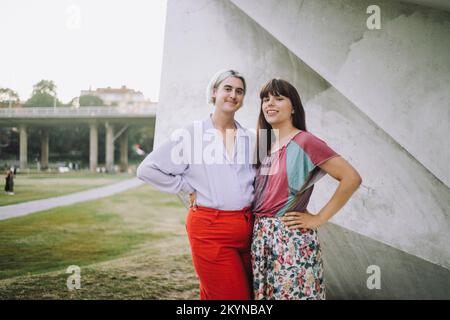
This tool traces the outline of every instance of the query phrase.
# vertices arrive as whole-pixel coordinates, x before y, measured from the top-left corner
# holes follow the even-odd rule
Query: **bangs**
[[[260,92],[260,100],[269,96],[269,94],[273,96],[280,96],[280,95],[284,96],[289,97],[289,86],[283,80],[279,79],[273,79],[268,82],[268,83],[264,85]]]

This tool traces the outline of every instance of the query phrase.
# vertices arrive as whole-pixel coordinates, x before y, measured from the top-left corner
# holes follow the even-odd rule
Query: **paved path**
[[[26,202],[18,204],[0,207],[0,220],[4,220],[9,218],[27,215],[32,213],[50,209],[61,206],[64,206],[86,201],[105,197],[128,190],[129,189],[145,184],[137,178],[133,178],[127,180],[106,186],[92,189],[63,196]]]

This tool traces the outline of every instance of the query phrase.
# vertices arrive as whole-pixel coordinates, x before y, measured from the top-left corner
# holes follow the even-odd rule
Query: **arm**
[[[339,185],[331,198],[325,206],[321,209],[317,215],[307,213],[291,212],[287,213],[281,220],[292,229],[299,228],[316,228],[325,223],[344,206],[362,182],[362,178],[359,174],[346,160],[341,157],[334,157],[318,166],[335,179],[339,181]]]
[[[191,193],[195,190],[184,180],[183,173],[188,169],[189,165],[182,163],[175,163],[172,158],[172,150],[176,147],[176,143],[172,141],[169,141],[149,154],[138,167],[136,174],[139,179],[153,186],[162,191],[175,194],[181,191]]]
[[[353,166],[350,165],[346,160],[341,157],[335,157],[324,163],[320,167],[331,176],[339,181],[339,185],[329,202],[320,210],[318,216],[321,217],[322,224],[326,222],[345,205],[353,194],[358,188],[362,182],[362,178]]]

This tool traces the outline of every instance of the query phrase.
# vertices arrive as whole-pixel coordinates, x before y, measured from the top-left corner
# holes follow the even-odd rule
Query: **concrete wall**
[[[447,11],[450,12],[450,1],[446,0],[401,0],[401,1],[409,3],[418,4],[422,6],[427,6],[431,8],[434,8]]]
[[[446,12],[394,1],[378,1],[382,15],[382,29],[370,31],[366,29],[367,1],[333,0],[242,1],[168,0],[166,34],[160,99],[156,127],[156,144],[167,139],[172,130],[206,115],[213,110],[205,103],[205,89],[211,75],[221,68],[236,68],[246,76],[249,86],[243,110],[238,111],[238,118],[244,126],[255,127],[259,106],[258,95],[260,86],[271,77],[283,77],[298,88],[305,106],[309,130],[325,140],[360,171],[364,182],[351,201],[322,232],[329,287],[332,298],[367,298],[450,297],[450,251],[449,222],[450,194],[448,186],[450,179],[446,164],[450,149],[443,139],[449,132],[448,86],[450,71],[448,32],[450,17]],[[368,263],[380,265],[387,279],[398,278],[397,285],[386,286],[380,291],[367,291],[364,277],[351,278],[348,270],[366,270]],[[337,183],[328,177],[316,186],[310,209],[318,210],[332,194]],[[434,281],[426,281],[411,295],[411,284],[419,277],[430,278],[434,274]],[[396,272],[398,265],[415,265],[413,272]],[[359,239],[360,243],[348,245],[349,239]],[[346,261],[349,256],[361,258]]]
[[[356,0],[289,0],[281,2],[276,0],[264,0],[261,4],[254,1],[231,0],[307,64],[315,70],[398,142],[439,179],[450,187],[450,174],[447,161],[450,157],[450,148],[443,147],[441,138],[449,133],[450,109],[450,59],[450,13],[390,0],[375,2],[381,8],[381,30],[369,30],[366,25],[366,21],[369,16],[365,11],[374,1]]]
[[[160,97],[157,114],[155,141],[156,145],[169,137],[173,130],[190,122],[207,116],[214,109],[206,103],[206,87],[213,74],[221,68],[235,68],[246,76],[248,86],[243,108],[237,114],[237,119],[246,127],[255,127],[259,108],[258,92],[264,81],[275,75],[284,76],[289,75],[302,85],[304,98],[309,99],[327,87],[326,82],[288,50],[269,34],[263,30],[234,5],[227,1],[190,0],[186,1],[168,1],[165,35],[165,40]],[[276,67],[271,66],[274,60],[279,62]],[[299,70],[299,75],[293,74],[291,70]]]

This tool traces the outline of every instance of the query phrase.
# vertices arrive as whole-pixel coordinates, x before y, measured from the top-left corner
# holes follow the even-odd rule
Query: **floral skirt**
[[[289,230],[279,218],[256,217],[254,226],[251,252],[252,256],[253,282],[254,295],[256,300],[312,300],[325,299],[325,290],[323,280],[323,266],[320,247],[316,230],[312,229]]]

